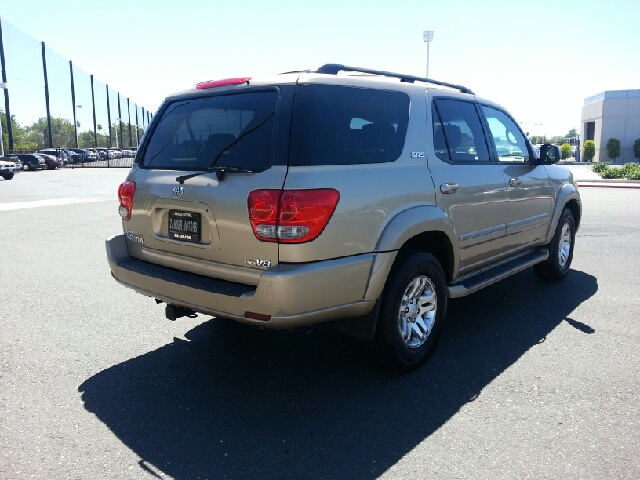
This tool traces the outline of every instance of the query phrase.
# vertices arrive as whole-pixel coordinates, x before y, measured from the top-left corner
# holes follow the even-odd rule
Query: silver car
[[[121,284],[166,304],[165,315],[171,320],[198,312],[267,328],[284,328],[336,320],[342,332],[372,341],[379,356],[403,371],[415,368],[432,354],[444,325],[448,299],[467,295],[531,266],[543,281],[563,280],[569,269],[581,213],[581,199],[568,169],[554,165],[560,158],[558,147],[544,146],[538,156],[508,111],[461,86],[399,74],[330,64],[315,69],[260,79],[238,78],[206,82],[167,98],[149,126],[132,169],[118,191],[123,231],[106,241],[107,255],[113,277]]]

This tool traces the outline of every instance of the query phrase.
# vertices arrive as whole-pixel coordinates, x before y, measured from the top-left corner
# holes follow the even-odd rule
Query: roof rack
[[[325,64],[312,71],[316,73],[336,75],[341,71],[350,72],[354,72],[398,78],[403,82],[414,83],[412,82],[419,81],[456,89],[463,93],[474,94],[469,88],[463,86],[435,80],[427,78],[413,76],[384,71],[375,70],[357,67],[352,67],[339,64]]]

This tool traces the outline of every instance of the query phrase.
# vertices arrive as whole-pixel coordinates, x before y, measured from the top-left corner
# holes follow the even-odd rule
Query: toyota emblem
[[[182,186],[177,186],[173,188],[173,190],[172,194],[174,198],[178,198],[182,196],[184,190]]]

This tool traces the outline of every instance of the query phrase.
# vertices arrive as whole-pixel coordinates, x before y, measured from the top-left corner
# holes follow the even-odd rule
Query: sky
[[[539,0],[531,3],[514,0],[365,0],[340,0],[202,1],[114,0],[99,2],[92,0],[0,0],[0,17],[60,55],[146,109],[155,112],[165,96],[205,80],[245,76],[255,77],[333,63],[425,76],[427,51],[422,31],[434,30],[434,38],[430,46],[429,74],[431,78],[462,85],[506,108],[530,135],[563,135],[573,128],[579,129],[581,110],[585,98],[607,90],[640,89],[640,0]]]

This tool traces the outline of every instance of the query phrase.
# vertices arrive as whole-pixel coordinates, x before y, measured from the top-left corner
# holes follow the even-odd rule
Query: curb
[[[582,181],[578,180],[577,183],[579,187],[590,187],[613,188],[640,189],[640,182],[636,181],[619,181],[597,180]]]

